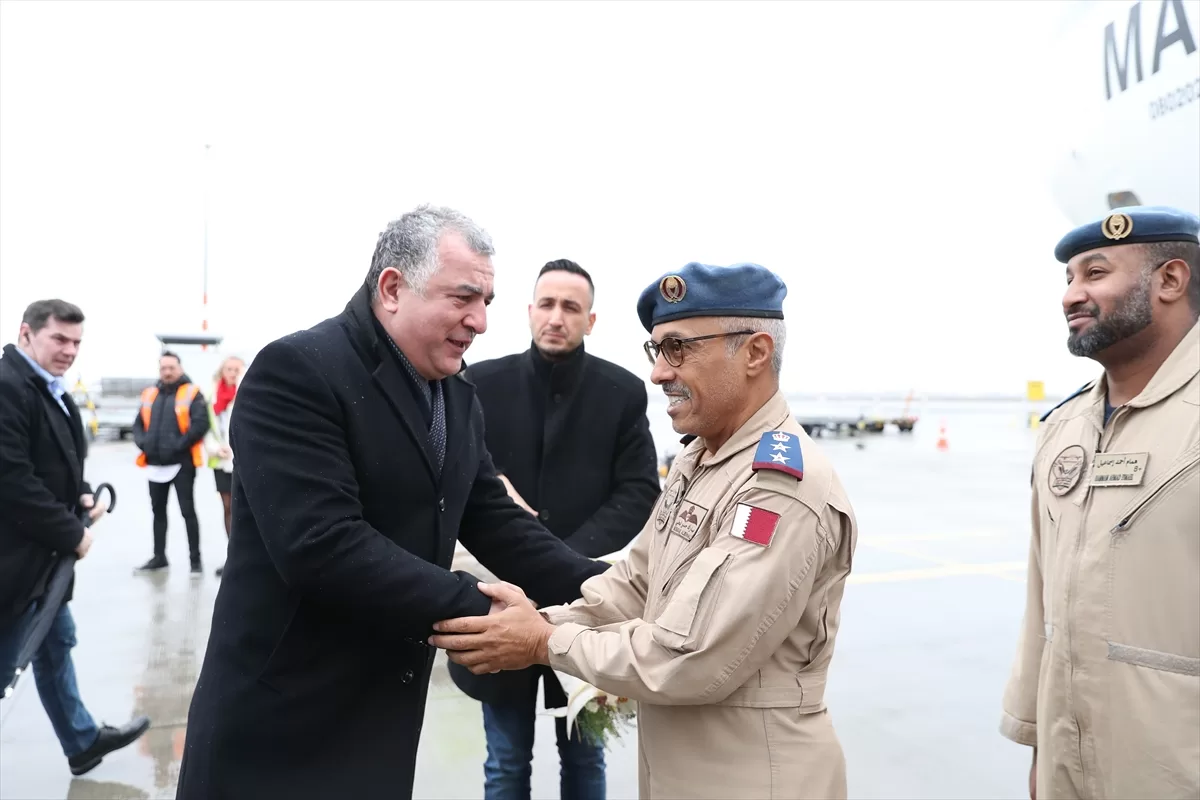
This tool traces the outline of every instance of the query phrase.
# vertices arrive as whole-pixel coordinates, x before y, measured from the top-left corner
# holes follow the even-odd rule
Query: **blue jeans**
[[[531,777],[535,729],[536,699],[527,703],[498,706],[483,703],[483,715],[488,755],[485,764],[485,800],[529,800],[531,793]],[[567,739],[565,719],[559,717],[556,721],[558,747],[560,758],[560,786],[561,800],[603,800],[606,796],[605,760],[603,748],[579,741],[577,730]]]
[[[42,644],[33,656],[32,667],[36,686],[43,706],[59,740],[64,753],[69,758],[82,753],[94,744],[99,734],[99,729],[80,698],[70,651],[76,644],[75,624],[67,604],[64,603],[59,609]],[[0,632],[0,668],[4,686],[8,683],[17,667],[15,663],[36,609],[36,604],[11,626]]]

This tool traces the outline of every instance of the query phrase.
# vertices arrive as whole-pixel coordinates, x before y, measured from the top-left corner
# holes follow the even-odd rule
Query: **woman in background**
[[[214,377],[214,386],[209,396],[210,428],[206,438],[206,447],[209,457],[208,464],[213,470],[217,490],[223,503],[225,528],[228,538],[231,528],[232,481],[234,466],[234,456],[229,444],[229,424],[238,386],[245,366],[243,360],[235,356],[225,358]],[[223,566],[215,571],[216,576],[221,577]]]

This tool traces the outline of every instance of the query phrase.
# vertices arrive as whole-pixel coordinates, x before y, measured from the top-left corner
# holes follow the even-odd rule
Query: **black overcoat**
[[[468,371],[484,412],[487,446],[497,468],[538,514],[544,525],[582,555],[598,558],[621,550],[636,536],[649,516],[660,490],[656,449],[647,418],[647,391],[645,382],[626,369],[587,353],[582,344],[568,359],[549,363],[533,347],[522,353],[472,364]],[[553,676],[546,666],[477,676],[452,663],[449,670],[454,683],[471,698],[494,704],[525,704],[536,699],[539,676]],[[549,705],[566,704],[557,680],[546,681]]]
[[[84,478],[87,442],[80,413],[68,392],[61,397],[70,414],[65,414],[43,380],[13,345],[6,345],[0,362],[0,631],[12,624],[29,605],[43,594],[51,569],[61,555],[75,550],[86,531],[80,517],[79,496],[92,490]],[[63,602],[71,600],[71,588]]]
[[[364,287],[338,316],[269,344],[254,359],[243,380],[231,422],[231,445],[239,461],[233,485],[233,522],[227,561],[215,606],[207,652],[191,705],[177,797],[192,800],[228,798],[409,798],[434,651],[424,644],[437,620],[487,613],[490,601],[477,590],[473,576],[448,571],[458,537],[495,575],[518,584],[541,605],[574,600],[583,581],[607,567],[577,554],[508,499],[484,444],[482,414],[472,385],[460,374],[444,381],[448,438],[444,469],[435,477],[423,418],[399,361],[378,335]]]

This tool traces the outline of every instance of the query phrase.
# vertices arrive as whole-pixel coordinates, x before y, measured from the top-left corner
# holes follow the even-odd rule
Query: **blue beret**
[[[709,316],[783,318],[782,303],[788,290],[781,278],[766,268],[752,263],[740,263],[725,267],[707,265],[693,262],[676,271],[665,274],[645,289],[638,300],[637,309],[640,320],[648,332],[657,324],[686,318]]]
[[[1093,221],[1076,228],[1064,236],[1055,248],[1055,259],[1065,264],[1076,255],[1093,249],[1126,244],[1174,241],[1200,243],[1200,217],[1182,210],[1163,206],[1132,206],[1115,209],[1102,220]]]

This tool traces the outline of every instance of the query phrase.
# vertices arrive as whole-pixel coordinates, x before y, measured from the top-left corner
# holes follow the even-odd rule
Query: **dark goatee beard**
[[[1098,307],[1073,307],[1068,313],[1083,311],[1091,313],[1095,319],[1093,325],[1080,332],[1071,332],[1068,337],[1067,347],[1072,356],[1093,357],[1109,347],[1142,331],[1151,324],[1150,275],[1146,274],[1137,286],[1126,295],[1110,313],[1100,317]]]

